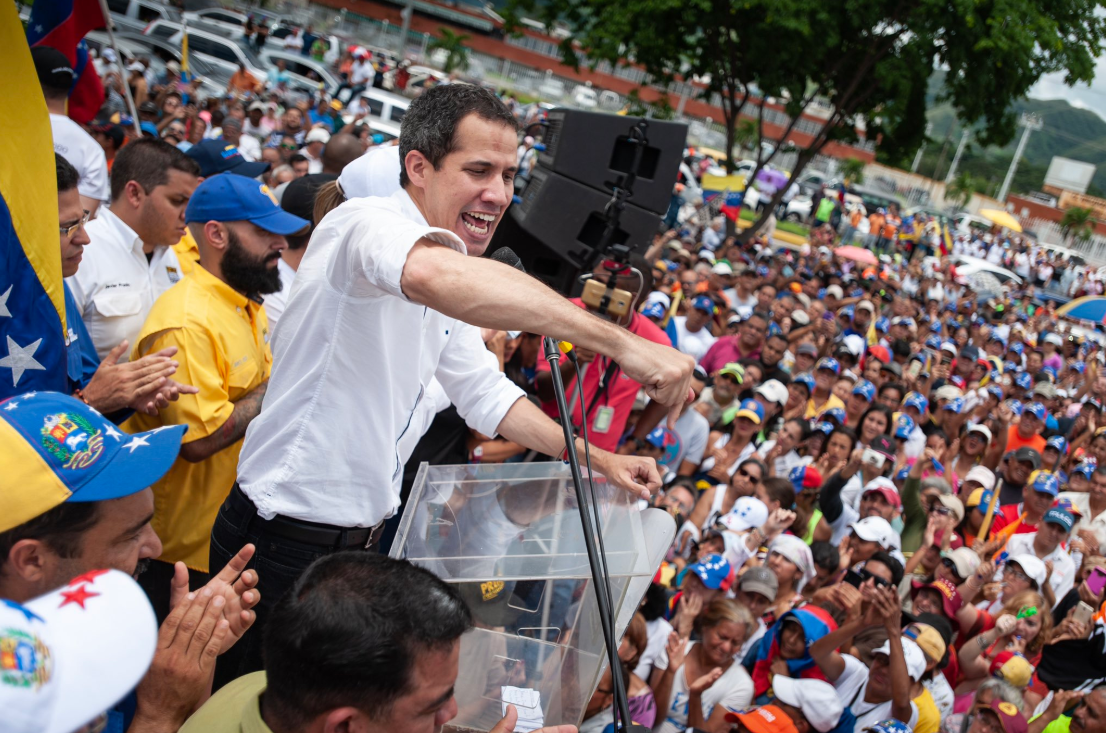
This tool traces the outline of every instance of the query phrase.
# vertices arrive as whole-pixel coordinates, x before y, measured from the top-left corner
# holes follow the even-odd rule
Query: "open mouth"
[[[461,217],[464,224],[467,230],[474,235],[479,236],[487,236],[490,232],[492,225],[497,218],[497,215],[483,212],[469,211],[471,212],[462,212]]]

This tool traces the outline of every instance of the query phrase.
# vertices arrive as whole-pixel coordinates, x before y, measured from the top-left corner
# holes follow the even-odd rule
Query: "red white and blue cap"
[[[831,357],[824,357],[817,362],[816,366],[816,370],[826,370],[834,372],[834,374],[840,374],[840,363],[835,359]]]
[[[0,705],[5,733],[70,733],[93,721],[133,690],[145,675],[155,654],[158,630],[155,615],[145,593],[130,576],[117,570],[93,570],[73,579],[67,585],[23,604],[0,599]]]
[[[876,397],[876,388],[874,384],[867,380],[860,380],[854,387],[852,391],[852,395],[860,395],[867,401],[871,402]]]
[[[1024,406],[1023,415],[1029,414],[1042,421],[1047,420],[1048,415],[1047,410],[1043,404],[1039,402],[1032,402]]]
[[[93,408],[70,396],[52,392],[28,392],[0,403],[0,462],[5,468],[10,489],[0,492],[0,532],[18,526],[65,502],[95,502],[129,496],[152,485],[166,473],[177,458],[186,425],[166,426],[148,432],[125,434]]]
[[[1059,483],[1056,477],[1053,473],[1043,470],[1036,470],[1030,475],[1028,483],[1036,492],[1049,494],[1054,497],[1058,495],[1059,491]]]
[[[702,295],[696,298],[695,298],[692,304],[693,308],[713,314],[715,310],[715,302],[708,296]]]
[[[894,438],[908,439],[915,430],[916,424],[912,418],[904,413],[900,413],[896,421],[894,428]]]
[[[647,318],[654,318],[659,319],[664,318],[666,314],[666,310],[662,303],[658,302],[654,302],[646,306],[642,311],[642,315]]]
[[[1077,473],[1081,475],[1085,478],[1089,479],[1096,469],[1096,464],[1089,461],[1082,461],[1072,469],[1072,475]]]
[[[727,590],[732,579],[732,570],[729,562],[720,555],[710,555],[701,561],[688,567],[688,571],[698,577],[705,587],[713,590],[722,589]]]
[[[286,211],[280,206],[274,194],[267,186],[252,178],[232,173],[223,173],[206,179],[196,188],[185,211],[185,223],[214,221],[221,222],[247,221],[269,232],[283,236],[294,234],[308,227],[310,222]]]
[[[812,465],[796,466],[789,474],[789,479],[798,494],[805,488],[822,487],[823,479],[817,468]]]

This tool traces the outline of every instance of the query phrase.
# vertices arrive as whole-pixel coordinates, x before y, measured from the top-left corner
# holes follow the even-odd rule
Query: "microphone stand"
[[[556,344],[550,337],[544,337],[543,344],[546,358],[550,364],[554,393],[566,442],[566,454],[570,468],[584,531],[583,535],[589,562],[612,679],[616,731],[628,731],[632,728],[629,713],[627,692],[623,681],[620,661],[617,654],[618,641],[615,637],[613,612],[608,580],[600,564],[601,556],[605,567],[605,553],[597,548],[593,532],[598,535],[596,519],[592,514],[597,508],[589,506],[583,488],[584,484],[576,451],[571,417],[559,368],[561,353]]]

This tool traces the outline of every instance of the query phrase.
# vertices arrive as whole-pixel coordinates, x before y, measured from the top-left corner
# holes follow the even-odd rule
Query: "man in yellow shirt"
[[[173,562],[182,561],[190,568],[190,587],[197,588],[207,581],[210,534],[217,512],[236,480],[238,455],[246,427],[259,412],[272,366],[268,325],[260,296],[280,289],[277,260],[287,245],[284,236],[304,229],[309,223],[282,210],[267,187],[253,179],[226,172],[205,180],[194,192],[184,218],[199,248],[200,260],[192,272],[157,299],[137,339],[132,359],[175,345],[178,349],[178,378],[199,388],[199,393],[172,404],[156,416],[136,415],[123,426],[130,432],[144,431],[181,423],[189,426],[180,455],[168,473],[153,486],[155,501],[154,528],[163,541],[163,553],[140,578],[160,618],[168,614],[168,581],[173,575]]]
[[[840,371],[840,364],[836,359],[829,357],[824,357],[817,362],[814,372],[814,387],[803,417],[807,419],[812,419],[832,408],[845,408],[844,402],[832,393],[832,389]]]

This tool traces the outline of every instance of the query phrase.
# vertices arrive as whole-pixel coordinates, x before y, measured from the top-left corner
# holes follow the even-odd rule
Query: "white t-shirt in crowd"
[[[676,316],[674,320],[677,334],[677,344],[678,350],[693,357],[698,362],[717,339],[711,333],[708,327],[704,327],[695,333],[686,328],[686,316]]]
[[[675,430],[680,440],[679,451],[671,468],[678,470],[683,461],[690,461],[696,465],[701,463],[709,439],[710,425],[706,418],[697,411],[688,408],[675,424]]]
[[[110,201],[110,187],[106,159],[103,149],[85,130],[67,116],[51,113],[50,116],[55,152],[65,158],[79,173],[78,190],[80,195],[104,202]]]
[[[774,476],[782,478],[788,478],[792,470],[809,462],[808,459],[804,459],[794,448],[792,450],[776,459],[773,466]],[[766,458],[776,445],[776,440],[768,440],[760,445],[756,452],[762,460]]]
[[[702,712],[704,719],[709,719],[716,706],[720,704],[728,710],[743,710],[751,704],[755,692],[752,678],[740,663],[734,662],[713,685],[702,694]],[[653,728],[654,733],[682,733],[687,728],[689,693],[685,674],[686,666],[681,666],[673,676],[669,700],[657,700],[658,719]],[[655,662],[655,667],[662,670],[668,668],[668,657],[665,651]],[[689,654],[696,642],[688,641],[686,649]]]
[[[862,731],[880,722],[891,718],[892,702],[870,703],[864,701],[865,693],[869,677],[869,669],[859,659],[844,653],[845,669],[839,678],[833,683],[842,702],[850,707],[856,719],[855,731]],[[909,729],[913,730],[918,720],[918,710],[915,703],[911,701],[911,720],[905,721]]]
[[[646,622],[647,644],[633,673],[642,680],[648,681],[655,663],[659,656],[665,653],[666,645],[670,634],[673,630],[673,626],[663,617]]]
[[[353,63],[350,73],[350,78],[351,82],[354,86],[361,85],[371,85],[375,76],[375,70],[370,60],[360,60]]]

